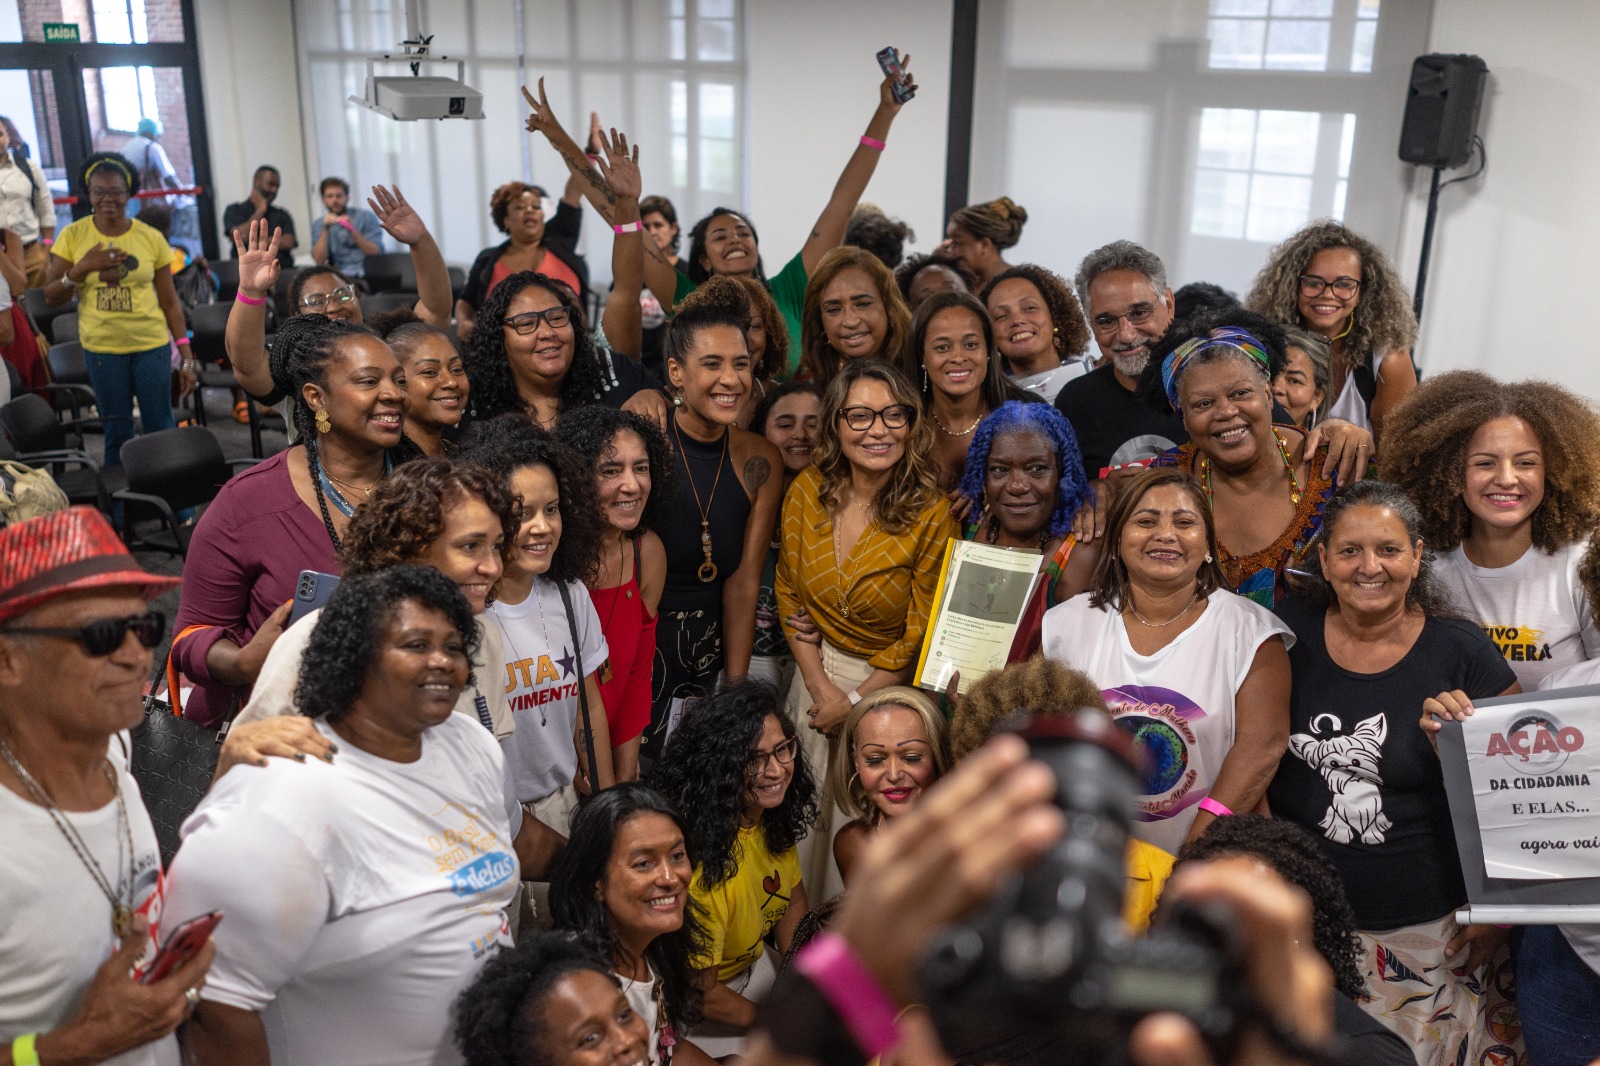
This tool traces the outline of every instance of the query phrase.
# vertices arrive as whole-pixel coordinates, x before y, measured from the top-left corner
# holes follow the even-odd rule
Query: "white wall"
[[[918,240],[909,250],[929,251],[942,238],[946,132],[948,116],[952,5],[949,0],[876,0],[869,4],[747,0],[747,150],[751,216],[761,236],[767,270],[773,273],[800,249],[876,106],[882,75],[873,56],[889,44],[911,57],[910,67],[922,88],[896,119],[883,157],[864,198],[912,225]]]
[[[1437,0],[1430,42],[1431,51],[1476,53],[1491,71],[1479,131],[1488,148],[1489,166],[1483,178],[1444,190],[1426,292],[1418,360],[1426,372],[1475,367],[1505,378],[1546,377],[1600,400],[1600,340],[1596,340],[1594,282],[1587,276],[1600,246],[1600,213],[1594,210],[1594,176],[1600,172],[1600,84],[1594,74],[1600,39],[1600,5],[1590,0],[1543,0],[1536,4],[1509,4],[1501,0]],[[1426,206],[1429,172],[1419,169],[1414,174],[1399,265],[1409,284],[1414,279]]]
[[[204,0],[195,4],[196,31],[218,218],[224,205],[247,198],[255,168],[266,163],[278,168],[283,178],[276,203],[294,216],[302,256],[309,247],[310,213],[307,192],[305,142],[300,111],[292,6],[285,0]],[[225,247],[232,238],[218,234]]]

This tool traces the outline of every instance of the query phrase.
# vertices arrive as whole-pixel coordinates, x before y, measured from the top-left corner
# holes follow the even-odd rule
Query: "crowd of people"
[[[1458,371],[1418,379],[1411,301],[1383,250],[1336,221],[1313,222],[1274,248],[1244,300],[1203,282],[1173,290],[1160,257],[1127,239],[1087,251],[1070,281],[1041,264],[1007,262],[1029,214],[1007,197],[955,211],[934,254],[902,258],[910,228],[861,201],[901,108],[890,80],[803,246],[769,277],[753,220],[720,206],[682,233],[673,204],[648,195],[630,138],[594,123],[580,148],[538,86],[526,124],[569,168],[560,201],[521,181],[495,188],[487,208],[506,241],[481,253],[458,288],[425,222],[397,188],[376,186],[363,210],[342,178],[323,180],[306,266],[284,284],[300,246],[270,165],[223,215],[239,270],[226,347],[240,387],[286,414],[290,446],[230,480],[192,527],[169,654],[187,720],[226,731],[214,780],[164,871],[128,747],[167,621],[147,601],[178,582],[139,569],[105,515],[75,507],[0,530],[0,913],[0,1063],[578,1063],[940,1061],[913,970],[936,927],[969,911],[1063,832],[1050,775],[1007,732],[1017,711],[1116,723],[1146,758],[1125,855],[1124,920],[1131,933],[1162,922],[1179,899],[1222,901],[1241,915],[1253,991],[1300,1051],[1240,1050],[1237,1062],[1345,1061],[1564,1066],[1600,1058],[1600,926],[1458,926],[1466,891],[1433,733],[1487,697],[1600,682],[1600,406],[1561,384]],[[107,450],[171,424],[171,394],[197,382],[168,242],[126,209],[142,167],[102,151],[77,176],[90,213],[63,229],[5,233],[5,255],[59,307],[75,301]],[[933,692],[913,685],[951,540],[1035,555],[1039,569],[1004,667]],[[368,320],[358,297],[385,235],[411,257],[415,303]],[[1136,1062],[1208,1061],[1193,1030],[1140,1026],[1131,1037]],[[614,232],[611,291],[601,300],[577,246],[587,201]],[[222,912],[205,946],[158,975],[154,953],[185,921]],[[290,622],[304,572],[339,580],[323,605]],[[24,183],[0,166],[0,205]]]

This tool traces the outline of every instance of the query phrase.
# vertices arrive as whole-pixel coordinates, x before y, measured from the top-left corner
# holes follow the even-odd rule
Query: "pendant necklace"
[[[837,603],[842,618],[848,619],[850,614],[848,600],[855,583],[860,564],[859,556],[849,571],[844,570],[845,559],[841,550],[842,544],[839,534],[840,522],[835,518],[832,531],[837,567],[842,577]],[[876,522],[875,516],[870,518],[858,536],[855,547],[859,547],[862,541],[867,538]]]
[[[713,561],[713,545],[709,525],[709,510],[713,503],[728,450],[729,431],[725,430],[722,439],[723,447],[711,489],[705,504],[701,504],[688,456],[684,449],[681,433],[675,416],[671,423],[679,454],[683,460],[689,485],[702,520],[701,544],[705,561],[697,568],[696,576],[703,583],[711,583],[717,579],[718,568]]]
[[[102,761],[102,769],[113,790],[117,807],[118,841],[118,859],[115,869],[120,872],[124,867],[124,854],[126,854],[126,883],[129,899],[123,899],[96,860],[77,829],[44,789],[22,765],[5,741],[0,739],[0,754],[37,803],[45,808],[54,822],[111,906],[111,929],[120,941],[132,927],[133,911],[131,896],[134,880],[134,850],[131,838],[131,827],[122,791],[109,761]]]

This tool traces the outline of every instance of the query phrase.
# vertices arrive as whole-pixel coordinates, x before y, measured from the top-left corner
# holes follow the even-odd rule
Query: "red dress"
[[[638,581],[639,563],[638,538],[633,538],[633,571],[622,584],[611,588],[588,590],[600,620],[610,653],[608,669],[602,671],[600,689],[610,729],[611,744],[614,748],[641,735],[650,720],[652,670],[655,651],[657,619],[645,610]]]

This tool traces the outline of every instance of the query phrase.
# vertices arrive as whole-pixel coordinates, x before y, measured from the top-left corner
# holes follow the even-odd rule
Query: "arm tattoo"
[[[586,181],[601,194],[610,206],[615,207],[618,199],[617,195],[598,169],[589,162],[586,157],[580,158],[569,154],[562,157],[571,169]]]
[[[757,455],[749,458],[744,465],[743,472],[743,477],[749,491],[753,494],[757,493],[769,478],[771,470],[770,460],[762,456]]]

